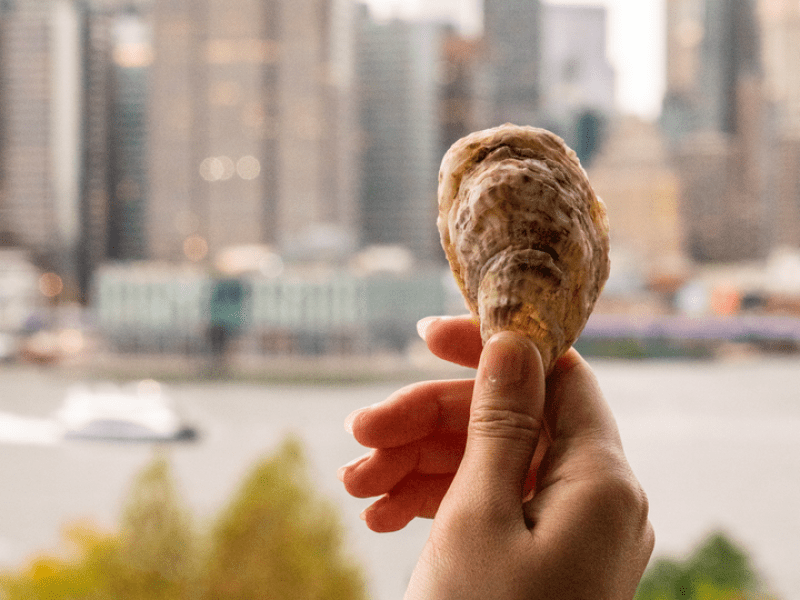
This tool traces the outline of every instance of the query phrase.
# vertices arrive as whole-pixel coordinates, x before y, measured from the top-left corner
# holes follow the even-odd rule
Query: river
[[[751,552],[755,565],[782,600],[800,600],[800,360],[745,358],[718,362],[592,362],[617,417],[627,454],[651,501],[651,516],[657,535],[656,555],[681,556],[693,549],[711,530],[722,529]],[[400,597],[428,532],[429,522],[416,522],[397,534],[374,534],[357,517],[367,502],[348,497],[334,475],[337,468],[363,451],[343,430],[342,421],[351,410],[379,401],[398,388],[399,383],[317,386],[252,384],[217,382],[187,382],[168,385],[170,394],[202,428],[203,436],[197,443],[172,446],[170,456],[181,491],[198,517],[209,518],[221,507],[257,459],[273,451],[287,433],[295,433],[305,442],[317,490],[338,505],[347,533],[346,542],[366,571],[373,600],[394,600]],[[0,378],[0,566],[17,566],[34,551],[56,548],[62,525],[86,518],[112,527],[133,477],[153,454],[148,445],[63,441],[53,434],[51,418],[73,380],[63,372],[16,366],[2,366]]]

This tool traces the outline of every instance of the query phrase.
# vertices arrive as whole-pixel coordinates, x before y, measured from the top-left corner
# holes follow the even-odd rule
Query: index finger
[[[480,326],[477,320],[470,316],[428,317],[420,321],[417,325],[418,332],[425,341],[430,351],[439,358],[463,366],[471,368],[477,368],[483,347],[480,331]]]
[[[466,432],[469,420],[469,412],[474,380],[444,380],[417,383],[402,388],[380,403],[354,412],[347,419],[346,423],[356,440],[364,446],[372,448],[394,448],[420,440],[436,432],[445,433]]]

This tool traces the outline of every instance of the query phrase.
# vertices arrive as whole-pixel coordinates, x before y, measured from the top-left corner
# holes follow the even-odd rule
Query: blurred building
[[[77,246],[77,274],[84,300],[88,295],[93,273],[105,260],[135,260],[147,257],[146,216],[148,195],[147,152],[147,125],[146,120],[149,68],[153,57],[146,2],[133,3],[109,2],[76,3],[81,24],[81,81],[83,111],[81,136],[83,149],[80,170],[79,240]]]
[[[541,109],[542,61],[542,8],[539,0],[483,0],[484,33],[486,48],[486,69],[483,92],[488,96],[489,109],[485,117],[487,127],[509,122],[521,125],[533,125],[537,123]]]
[[[453,143],[471,132],[486,125],[480,122],[480,116],[486,113],[485,107],[481,106],[482,99],[479,86],[479,77],[484,48],[483,40],[479,38],[467,38],[452,30],[448,30],[445,35],[441,60],[440,87],[441,96],[440,115],[442,142],[441,152],[442,156]]]
[[[777,207],[775,241],[778,246],[800,247],[800,70],[797,65],[800,60],[800,4],[786,0],[759,0],[759,7],[762,35],[762,53],[765,78],[765,94],[775,113],[776,129],[776,144],[774,164],[774,191]]]
[[[121,351],[148,351],[198,353],[208,351],[209,331],[214,320],[215,304],[221,300],[215,293],[219,286],[234,284],[240,291],[235,315],[237,347],[254,353],[279,354],[362,353],[382,349],[402,350],[415,336],[414,324],[425,315],[444,314],[447,284],[438,271],[425,271],[402,275],[375,274],[361,275],[335,270],[322,274],[285,273],[278,277],[267,277],[255,273],[243,275],[235,280],[216,280],[196,265],[136,263],[105,265],[97,274],[97,301],[94,306],[94,318],[99,331],[110,348]],[[0,318],[3,306],[0,301]]]
[[[685,229],[687,249],[692,259],[702,262],[724,262],[760,259],[767,255],[774,242],[775,215],[769,167],[773,131],[769,117],[770,111],[764,95],[759,26],[753,0],[669,0],[667,4],[668,47],[667,88],[662,119],[665,132],[672,141],[675,161],[681,181],[681,216]]]
[[[39,279],[41,274],[37,268],[33,265],[24,251],[0,248],[0,296],[0,342],[6,334],[20,334],[30,328],[37,312],[45,305],[45,298],[39,289]],[[5,354],[0,350],[0,359]]]
[[[607,56],[607,12],[604,7],[542,4],[541,9],[541,125],[559,134],[577,153],[584,165],[588,166],[601,145],[604,135],[604,127],[614,113],[615,87],[615,75]]]
[[[441,261],[442,253],[435,224],[437,213],[436,197],[439,165],[442,151],[440,114],[443,46],[445,35],[443,26],[430,22],[411,22],[396,20],[384,23],[376,22],[365,9],[360,18],[357,67],[359,86],[362,173],[361,180],[361,240],[364,245],[404,245],[421,262]]]
[[[80,154],[80,90],[79,86],[80,60],[79,23],[67,0],[27,0],[4,4],[0,20],[0,56],[2,72],[2,194],[0,201],[0,221],[15,243],[30,250],[37,258],[62,267],[69,265],[71,252],[77,239],[78,165]]]
[[[800,4],[787,0],[758,0],[758,10],[762,31],[762,52],[766,83],[769,98],[777,106],[777,117],[785,129],[792,129],[796,134],[800,127],[800,72],[797,67],[798,63],[797,58],[800,54]]]
[[[175,0],[155,3],[153,16],[155,57],[152,69],[150,116],[150,195],[148,229],[152,257],[173,260],[189,256],[195,259],[237,243],[271,243],[288,252],[301,252],[321,226],[340,231],[344,240],[354,221],[352,149],[353,135],[347,130],[352,74],[347,65],[351,41],[349,4],[343,0],[302,0],[290,3],[277,0]]]
[[[144,112],[146,84],[142,66],[130,64],[133,57],[125,48],[144,48],[144,41],[120,40],[120,19],[134,19],[130,11],[145,2],[125,2],[127,16],[123,16],[119,0],[35,0],[5,5],[2,15],[0,66],[3,77],[2,195],[0,200],[3,228],[10,242],[29,250],[38,262],[59,270],[76,293],[85,300],[93,270],[106,258],[139,258],[144,252],[142,213],[144,208],[146,181],[144,169]]]
[[[593,188],[606,204],[611,225],[611,238],[613,250],[619,255],[627,258],[641,270],[636,275],[643,279],[655,279],[676,273],[685,262],[681,224],[679,214],[679,181],[671,165],[668,149],[662,134],[656,125],[633,117],[628,117],[616,121],[601,152],[588,171]]]
[[[148,78],[153,56],[149,27],[142,15],[131,10],[114,16],[110,26],[112,59],[109,63],[111,89],[108,126],[112,141],[110,145],[108,227],[106,257],[113,260],[143,259],[148,255],[148,240],[146,236],[146,222],[148,191],[147,160],[147,134]]]

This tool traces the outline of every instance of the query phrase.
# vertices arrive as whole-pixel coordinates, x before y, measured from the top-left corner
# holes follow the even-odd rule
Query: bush
[[[748,554],[721,532],[714,532],[686,560],[680,561],[663,558],[656,560],[650,567],[640,583],[635,600],[777,600],[763,591],[763,584],[752,566]]]
[[[0,596],[5,600],[241,600],[277,599],[308,600],[361,600],[367,597],[361,572],[344,556],[341,527],[331,506],[313,495],[300,442],[290,438],[271,456],[259,462],[223,512],[206,532],[198,531],[177,492],[166,456],[158,455],[137,476],[123,510],[118,532],[103,532],[88,523],[69,526],[64,536],[69,552],[62,556],[39,555],[18,572],[0,576]]]

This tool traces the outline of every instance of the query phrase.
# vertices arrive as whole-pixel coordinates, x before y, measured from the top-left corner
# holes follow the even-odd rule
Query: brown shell
[[[483,341],[502,330],[518,330],[531,338],[541,352],[546,374],[551,371],[556,359],[569,349],[583,329],[609,273],[609,229],[605,206],[594,193],[575,153],[557,135],[542,129],[508,124],[471,134],[456,142],[443,157],[439,175],[439,215],[437,223],[443,248],[471,314],[480,320]]]

